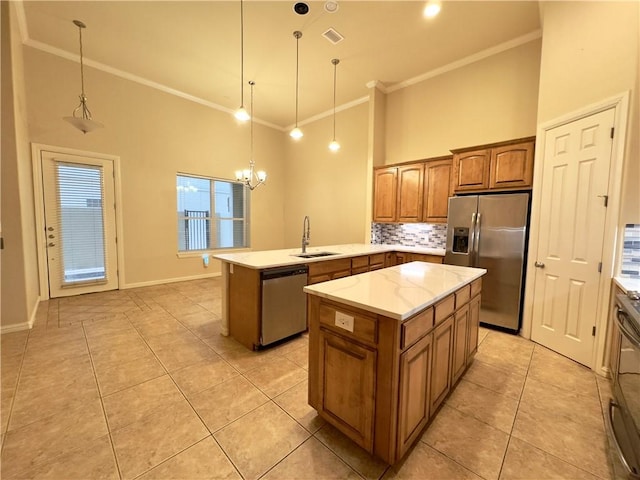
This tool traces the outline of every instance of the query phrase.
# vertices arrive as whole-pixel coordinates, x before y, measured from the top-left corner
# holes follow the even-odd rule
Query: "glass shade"
[[[297,127],[296,127],[290,132],[290,136],[295,139],[299,139],[303,137],[303,132]]]
[[[429,1],[425,7],[423,12],[424,16],[428,18],[432,18],[436,16],[440,11],[441,10],[441,6],[439,1]]]
[[[265,171],[258,171],[257,174],[257,178],[259,182],[263,182],[266,181],[267,175]]]
[[[338,151],[340,149],[340,145],[335,139],[331,141],[329,145],[329,149],[334,152]]]
[[[235,114],[234,115],[236,119],[242,122],[247,122],[250,118],[250,116],[246,109],[242,106],[235,112]]]
[[[95,130],[104,127],[104,125],[98,122],[94,121],[90,119],[71,116],[68,117],[63,117],[63,121],[64,120],[68,122],[72,125],[80,130],[84,133],[87,133]]]

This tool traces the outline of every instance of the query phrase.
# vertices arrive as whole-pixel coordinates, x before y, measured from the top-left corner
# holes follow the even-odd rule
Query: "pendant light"
[[[243,0],[240,0],[240,9],[241,31],[241,43],[240,41],[241,49],[241,104],[239,108],[234,115],[236,119],[242,122],[246,122],[250,117],[249,113],[246,110],[243,102],[244,98],[243,94],[244,90],[244,17]]]
[[[340,148],[340,144],[336,140],[336,134],[335,136],[336,128],[336,79],[337,65],[339,64],[340,60],[336,58],[330,60],[334,67],[333,84],[333,138],[329,145],[329,149],[334,152],[338,151]]]
[[[253,88],[256,82],[249,81],[251,95],[250,100],[250,158],[249,169],[239,170],[235,172],[236,180],[245,184],[245,186],[252,190],[263,184],[266,180],[267,176],[266,172],[261,170],[256,172],[254,171],[255,167],[255,163],[253,153],[253,129],[254,123],[253,116],[254,118],[253,105]],[[251,183],[255,180],[258,183]]]
[[[290,131],[290,136],[295,139],[299,139],[303,136],[303,132],[298,128],[298,103],[299,81],[299,40],[302,36],[302,32],[298,31],[294,31],[293,35],[296,39],[296,80],[295,103],[295,127]]]
[[[81,90],[80,103],[74,110],[71,116],[63,117],[63,119],[86,134],[96,129],[105,127],[102,124],[92,120],[90,111],[87,105],[87,98],[84,91],[83,51],[82,36],[82,29],[86,28],[86,26],[81,20],[73,20],[73,23],[78,27],[79,33],[80,57]],[[78,113],[82,116],[77,116]]]

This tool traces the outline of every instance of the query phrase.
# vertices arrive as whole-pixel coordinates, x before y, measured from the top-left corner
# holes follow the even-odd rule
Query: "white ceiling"
[[[489,49],[499,49],[540,35],[538,1],[445,1],[440,14],[432,20],[422,17],[423,1],[378,1],[340,0],[337,13],[325,13],[323,1],[307,1],[311,11],[303,17],[293,12],[294,1],[244,0],[244,81],[254,80],[254,108],[256,118],[280,128],[289,128],[295,122],[295,64],[296,42],[292,31],[300,30],[299,122],[331,111],[333,104],[333,58],[340,58],[337,73],[337,106],[357,101],[367,95],[367,83],[376,79],[392,89]],[[88,26],[83,32],[85,65],[114,70],[127,77],[149,82],[231,111],[240,106],[240,1],[147,1],[24,1],[21,28],[26,44],[71,58],[78,56],[78,31],[71,21],[78,18]],[[331,26],[345,37],[335,46],[321,36]],[[249,89],[246,85],[244,104],[249,108]],[[87,83],[85,90],[91,99],[91,85]]]

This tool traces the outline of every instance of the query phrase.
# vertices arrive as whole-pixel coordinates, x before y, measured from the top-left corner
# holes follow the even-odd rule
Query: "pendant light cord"
[[[303,33],[299,31],[294,31],[294,35],[296,39],[296,84],[295,101],[296,99],[295,106],[295,127],[298,128],[298,119],[299,85],[299,40]]]
[[[241,12],[240,10],[241,28],[241,107],[244,107],[243,97],[244,69],[244,27],[243,0],[240,0]]]
[[[83,51],[82,32],[83,26],[79,26],[79,34],[80,52],[80,56],[81,78],[81,91],[82,97],[85,97],[84,84],[84,79],[83,58]]]
[[[333,59],[332,62],[334,66],[333,90],[333,140],[335,140],[336,122],[336,80],[338,59]]]
[[[254,159],[253,150],[254,124],[253,101],[253,88],[256,82],[252,81],[249,81],[250,89],[250,113],[251,117],[250,122],[250,167],[252,175],[253,173],[253,168],[255,164]]]

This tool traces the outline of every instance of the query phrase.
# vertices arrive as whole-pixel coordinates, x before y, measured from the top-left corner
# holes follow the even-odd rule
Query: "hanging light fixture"
[[[63,119],[86,134],[96,129],[105,127],[102,124],[92,120],[91,113],[87,105],[87,98],[84,91],[83,51],[82,36],[82,29],[86,28],[86,26],[81,20],[73,20],[73,23],[78,27],[79,33],[80,57],[81,88],[80,103],[74,110],[72,116],[63,117]],[[79,114],[82,116],[77,116]]]
[[[240,8],[241,30],[241,76],[241,104],[239,108],[234,115],[236,119],[242,122],[246,122],[251,117],[245,108],[243,102],[244,98],[243,94],[244,90],[244,23],[243,4],[243,0],[240,0]]]
[[[333,86],[333,138],[329,145],[329,149],[334,152],[340,150],[340,144],[336,141],[336,137],[335,133],[336,129],[336,79],[337,65],[339,64],[340,60],[336,58],[330,60],[334,67]]]
[[[245,186],[252,190],[263,184],[266,180],[267,176],[266,172],[261,170],[254,173],[255,163],[253,153],[253,127],[254,123],[253,116],[254,118],[253,107],[253,88],[256,82],[249,81],[251,95],[250,100],[250,147],[250,158],[249,169],[239,170],[235,172],[236,180],[245,184]],[[257,183],[253,184],[254,179]]]
[[[296,39],[296,80],[295,103],[295,127],[290,131],[290,136],[295,139],[299,139],[303,136],[303,132],[298,128],[298,111],[299,73],[299,40],[302,36],[302,32],[298,31],[294,31],[293,35]]]

